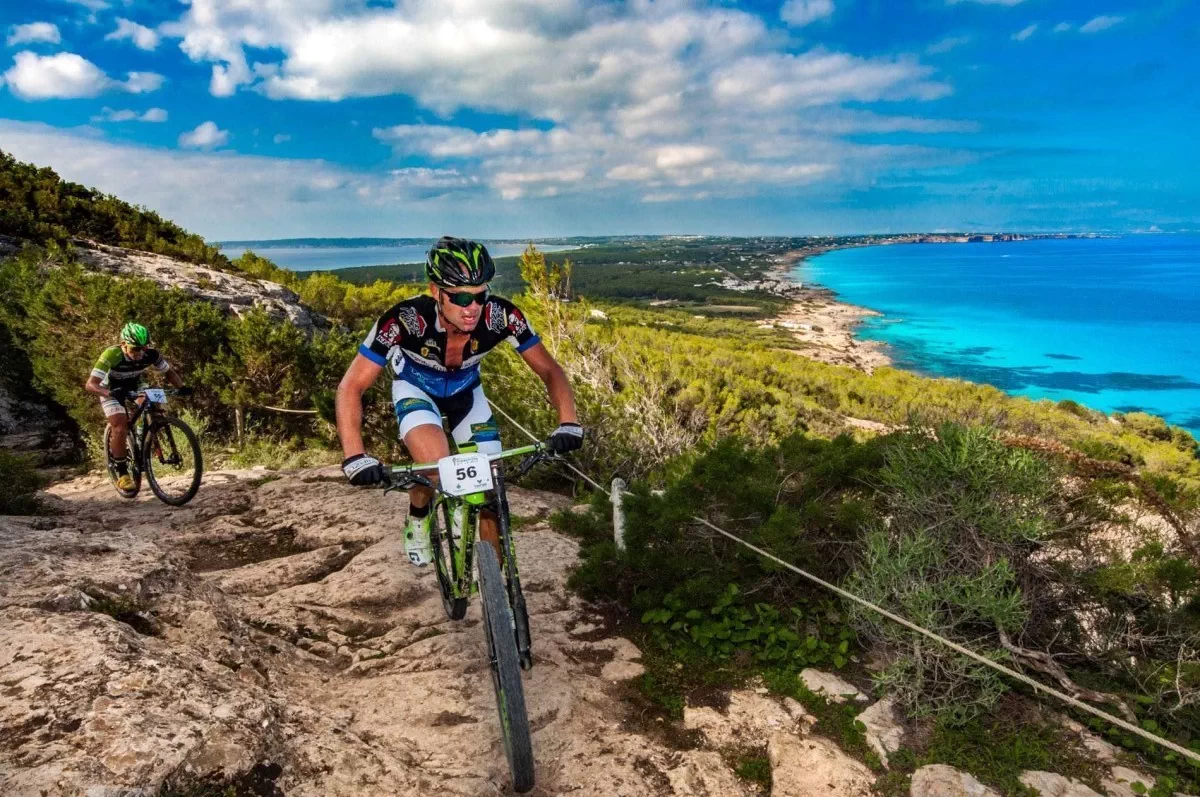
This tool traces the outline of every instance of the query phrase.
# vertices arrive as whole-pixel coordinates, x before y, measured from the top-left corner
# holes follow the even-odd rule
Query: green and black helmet
[[[495,265],[485,246],[479,243],[454,237],[444,236],[428,251],[426,265],[426,277],[437,286],[448,287],[479,286],[487,283],[495,276]]]
[[[148,345],[150,340],[149,332],[146,327],[135,322],[128,322],[123,327],[120,334],[120,341],[135,346],[143,347]]]

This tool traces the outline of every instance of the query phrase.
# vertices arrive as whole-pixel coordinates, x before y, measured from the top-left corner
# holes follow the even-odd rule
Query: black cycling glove
[[[382,464],[376,459],[364,453],[347,458],[343,461],[342,466],[343,471],[352,486],[373,486],[381,484],[390,485],[391,481],[388,473]]]
[[[132,394],[127,388],[110,388],[109,391],[111,399],[116,401],[123,406],[128,403]]]
[[[175,394],[180,397],[187,397],[193,395],[194,391],[194,388],[190,386],[181,386],[175,389]]]
[[[583,445],[584,435],[584,428],[576,423],[562,423],[552,434],[548,441],[549,447],[557,454],[563,454],[580,449]]]

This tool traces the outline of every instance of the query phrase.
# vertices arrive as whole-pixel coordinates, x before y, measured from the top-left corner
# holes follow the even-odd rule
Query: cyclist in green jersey
[[[192,391],[184,386],[183,378],[170,365],[160,352],[150,346],[150,334],[146,327],[130,321],[121,329],[119,345],[110,347],[101,354],[85,384],[86,391],[100,397],[101,406],[111,430],[111,453],[117,461],[118,489],[129,490],[134,487],[133,478],[128,474],[125,460],[127,451],[128,417],[125,404],[141,386],[143,374],[148,370],[154,370],[164,375],[171,385],[179,389],[179,395],[186,395]]]

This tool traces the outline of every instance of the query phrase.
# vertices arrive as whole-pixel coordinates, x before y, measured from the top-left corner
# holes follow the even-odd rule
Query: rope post
[[[625,516],[623,508],[623,496],[626,486],[625,481],[619,477],[612,480],[610,498],[613,505],[613,518],[614,538],[618,551],[625,552]]]

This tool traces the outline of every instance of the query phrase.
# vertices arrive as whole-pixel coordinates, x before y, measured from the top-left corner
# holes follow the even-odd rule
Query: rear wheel
[[[137,469],[133,449],[133,439],[132,430],[126,435],[126,455],[125,460],[127,472],[132,478],[134,482],[133,488],[129,490],[123,490],[116,484],[119,477],[117,469],[118,459],[113,456],[111,449],[112,426],[106,425],[103,440],[106,459],[106,467],[111,481],[118,494],[125,498],[130,499],[134,498],[139,492],[141,483],[141,472]]]
[[[515,638],[513,620],[495,550],[489,543],[481,542],[477,549],[482,607],[491,671],[499,715],[502,736],[515,791],[523,794],[534,787],[534,765],[530,732]]]
[[[431,538],[433,546],[434,563],[444,608],[448,617],[453,620],[460,620],[465,616],[468,604],[468,596],[456,597],[454,593],[454,585],[461,583],[457,563],[456,554],[462,542],[453,538],[451,516],[452,512],[450,502],[445,500],[439,500],[433,511]]]
[[[200,485],[203,469],[201,449],[195,434],[188,425],[176,417],[164,416],[155,419],[145,439],[142,460],[145,464],[147,477],[152,490],[159,499],[172,506],[182,506],[194,497]]]

